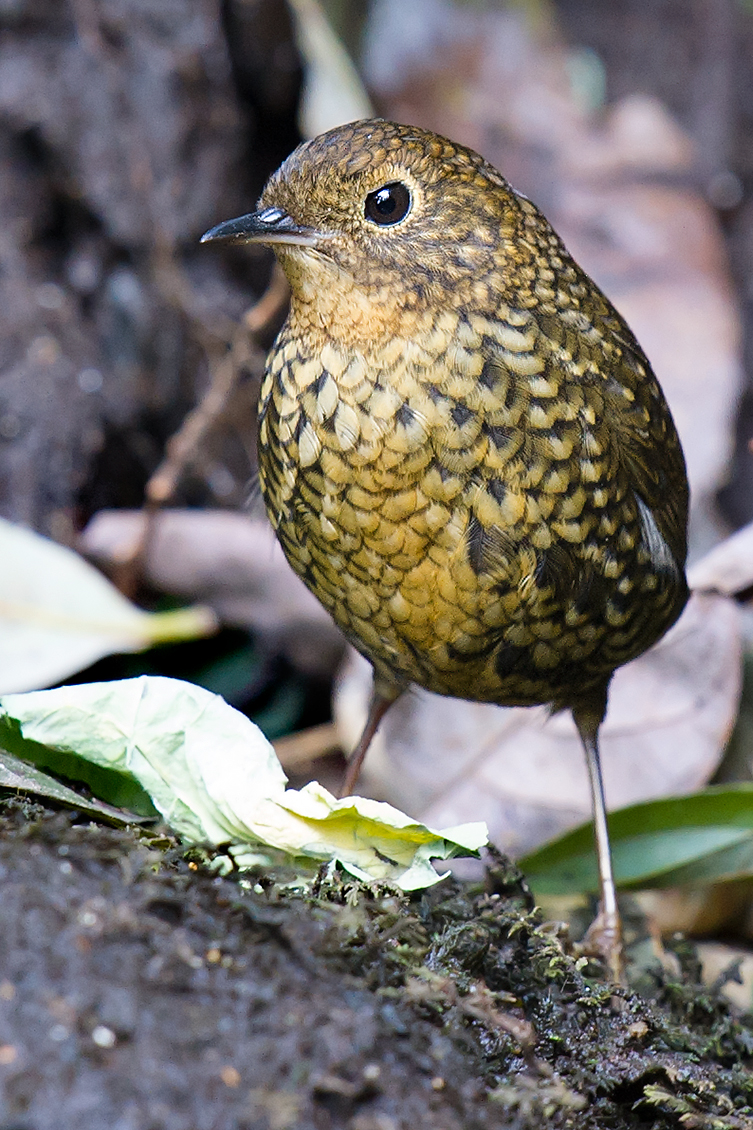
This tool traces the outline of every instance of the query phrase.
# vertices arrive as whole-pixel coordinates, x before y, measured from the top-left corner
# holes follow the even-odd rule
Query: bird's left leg
[[[574,708],[572,712],[585,752],[589,777],[600,887],[599,911],[584,940],[587,947],[592,947],[602,956],[614,981],[619,984],[624,984],[624,973],[622,928],[616,894],[607,822],[604,790],[599,753],[598,734],[605,710],[606,693],[602,705]]]
[[[360,738],[348,760],[345,775],[339,793],[340,798],[352,796],[367,751],[382,719],[391,705],[400,695],[404,688],[393,684],[383,684],[375,677],[367,720]]]

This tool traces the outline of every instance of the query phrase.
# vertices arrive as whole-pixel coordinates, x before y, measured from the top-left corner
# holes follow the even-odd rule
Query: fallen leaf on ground
[[[335,862],[359,878],[391,881],[406,890],[430,885],[440,879],[430,860],[474,853],[487,841],[486,826],[476,823],[435,832],[389,805],[358,797],[337,799],[315,781],[299,791],[285,788],[286,778],[272,747],[256,726],[218,697],[197,686],[174,679],[144,676],[136,679],[78,685],[0,698],[5,730],[17,732],[17,755],[37,755],[39,746],[45,747],[48,767],[54,768],[56,751],[64,757],[65,772],[72,773],[70,755],[138,783],[176,833],[190,843],[230,844],[228,852],[240,867],[286,863],[304,877],[313,878],[323,862]]]
[[[750,917],[753,880],[743,879],[693,886],[642,890],[634,894],[642,911],[660,934],[664,936],[679,932],[695,937],[728,937],[753,938]]]
[[[753,586],[753,524],[749,524],[737,531],[714,548],[688,570],[688,582],[694,590],[705,591],[715,591],[728,596],[743,594]]]
[[[702,979],[708,985],[719,985],[722,992],[732,1004],[742,1011],[748,1013],[753,1009],[753,955],[749,950],[717,942],[704,941],[697,943],[697,953],[702,965]]]
[[[81,670],[108,654],[142,651],[156,644],[208,635],[216,629],[216,620],[210,609],[198,607],[163,613],[147,613],[129,602],[99,571],[73,551],[22,527],[0,519],[0,692],[24,691],[47,686]]]
[[[0,748],[0,788],[27,793],[50,799],[58,803],[87,812],[113,823],[124,824],[142,820],[138,816],[107,804],[99,800],[85,797],[64,785],[59,781],[17,757]]]
[[[186,600],[206,602],[225,624],[253,629],[274,647],[288,656],[297,668],[308,673],[331,675],[343,653],[343,638],[326,612],[290,568],[267,520],[232,511],[164,509],[153,516],[144,561],[144,578],[155,588]],[[97,512],[79,539],[81,551],[106,567],[126,559],[143,529],[143,511],[114,510]]]

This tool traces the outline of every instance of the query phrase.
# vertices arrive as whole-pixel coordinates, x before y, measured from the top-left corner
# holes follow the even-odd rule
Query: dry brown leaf
[[[446,826],[472,819],[486,819],[492,841],[517,856],[590,816],[590,805],[584,756],[569,713],[550,717],[547,708],[505,708],[455,700],[417,691],[408,693],[389,710],[366,761],[362,784],[365,791],[400,805],[421,820]],[[602,732],[602,755],[608,804],[611,809],[655,797],[688,793],[702,786],[714,772],[736,718],[741,682],[741,650],[737,608],[733,601],[717,595],[695,595],[675,628],[654,648],[616,673],[611,689],[609,710]],[[358,656],[350,657],[335,697],[335,710],[345,749],[352,749],[366,713],[370,681],[369,666]]]
[[[302,670],[316,674],[333,670],[343,648],[342,637],[323,608],[290,569],[266,519],[230,511],[166,509],[155,514],[144,561],[145,580],[156,589],[193,601],[200,592],[202,602],[210,606],[225,624],[252,628],[272,641]],[[128,559],[134,545],[141,536],[143,511],[101,511],[93,517],[80,538],[80,551],[106,568]]]
[[[583,176],[604,178],[633,173],[666,173],[692,172],[695,155],[692,141],[656,99],[645,95],[633,94],[622,99],[610,109],[601,123],[587,122],[575,143],[562,149],[562,159],[569,176],[576,178]]]
[[[654,184],[611,186],[573,185],[564,194],[559,229],[577,260],[594,276],[635,331],[667,395],[683,443],[691,489],[691,537],[704,548],[716,541],[722,528],[715,514],[715,494],[723,479],[730,451],[734,417],[741,376],[739,316],[724,258],[719,228],[706,202],[688,190]]]
[[[687,886],[635,892],[634,897],[659,934],[666,937],[675,932],[681,932],[694,937],[718,937],[722,936],[751,937],[746,919],[750,916],[752,885],[750,880],[744,880],[715,883],[697,887]]]
[[[753,1007],[753,956],[748,949],[716,942],[699,942],[697,948],[698,956],[702,964],[702,979],[707,984],[713,984],[721,979],[724,983],[721,990],[730,1002],[743,1012],[749,1013]],[[736,967],[736,974],[727,981],[725,975]]]
[[[688,570],[689,583],[694,590],[713,590],[728,596],[744,593],[753,586],[753,524],[749,524],[719,544]]]

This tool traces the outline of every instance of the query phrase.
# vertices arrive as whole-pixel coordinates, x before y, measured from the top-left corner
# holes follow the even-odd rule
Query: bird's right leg
[[[618,984],[624,984],[624,968],[622,927],[617,901],[606,815],[606,808],[598,741],[598,732],[604,711],[574,708],[572,712],[585,752],[591,792],[596,851],[599,871],[600,897],[598,914],[588,931],[584,940],[586,947],[595,949],[605,961],[612,979]]]
[[[348,760],[345,775],[339,793],[340,798],[352,796],[367,751],[382,719],[389,708],[402,692],[403,688],[392,685],[383,687],[375,678],[367,720],[359,740]]]

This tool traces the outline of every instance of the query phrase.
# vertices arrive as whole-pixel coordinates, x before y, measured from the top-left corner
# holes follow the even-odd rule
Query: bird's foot
[[[602,960],[611,979],[615,984],[625,987],[626,983],[621,921],[618,911],[608,912],[600,905],[598,913],[581,942],[579,948],[585,954]]]

